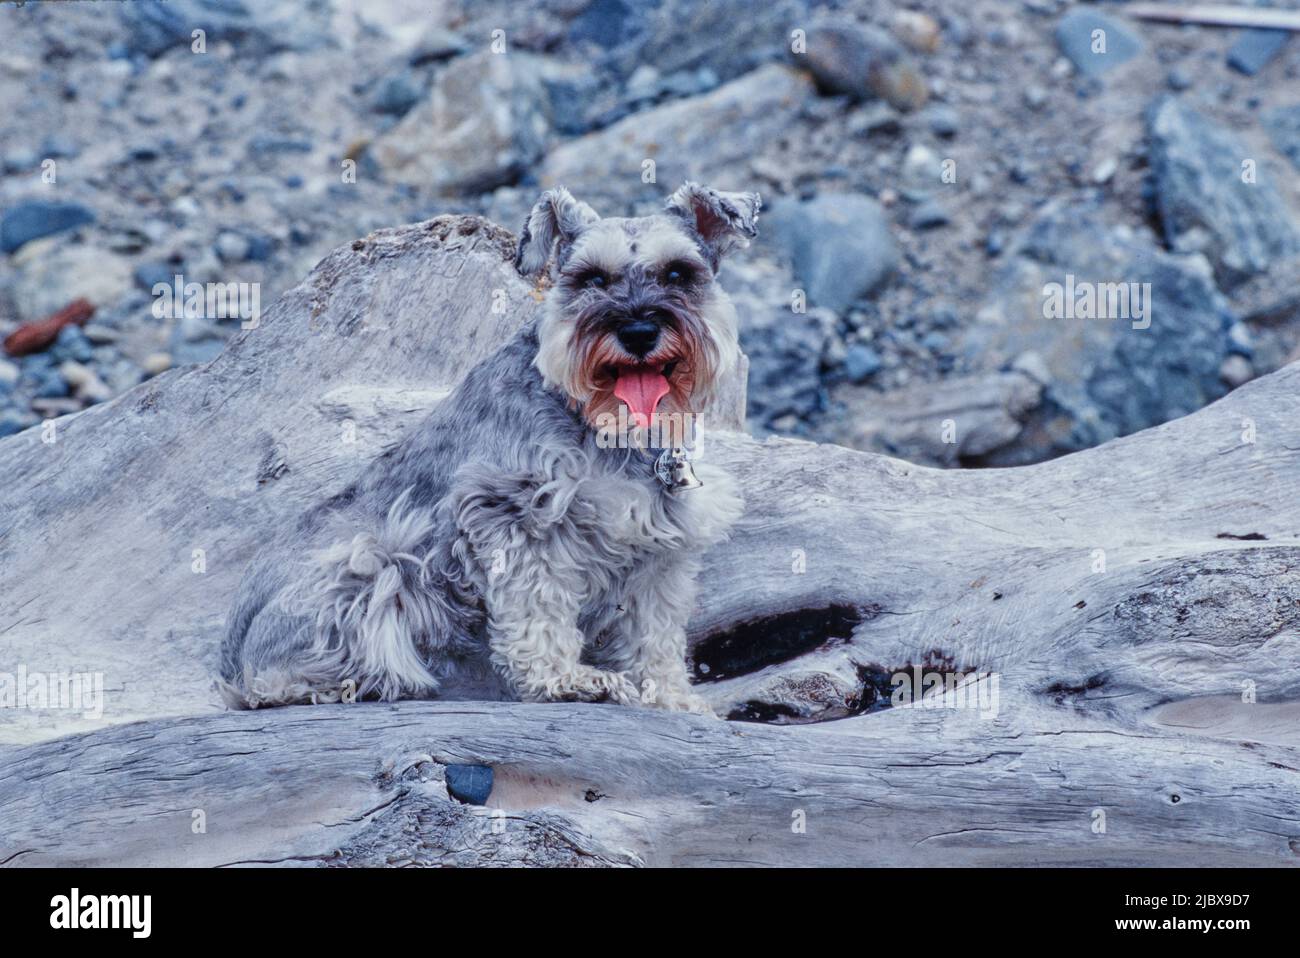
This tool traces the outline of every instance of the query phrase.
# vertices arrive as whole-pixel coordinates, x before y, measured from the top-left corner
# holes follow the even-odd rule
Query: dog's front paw
[[[638,704],[639,696],[635,687],[624,673],[584,666],[546,682],[545,699],[552,701],[612,702],[624,705]]]
[[[689,686],[684,688],[676,687],[664,688],[653,694],[642,694],[641,699],[643,704],[671,711],[681,711],[716,718],[718,717],[707,701],[691,690]]]

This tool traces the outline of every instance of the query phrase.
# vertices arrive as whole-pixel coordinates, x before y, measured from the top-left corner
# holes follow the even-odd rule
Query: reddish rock
[[[70,324],[83,325],[92,317],[95,311],[95,306],[82,297],[74,301],[62,309],[41,320],[22,325],[5,339],[3,343],[4,350],[11,356],[17,357],[41,351],[55,342],[62,328]]]

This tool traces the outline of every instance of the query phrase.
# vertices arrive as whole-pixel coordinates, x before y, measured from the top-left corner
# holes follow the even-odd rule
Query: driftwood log
[[[110,402],[0,442],[0,672],[102,672],[107,689],[102,719],[64,708],[0,709],[0,864],[934,864],[1271,865],[1300,863],[1300,364],[1292,364],[1179,421],[1052,462],[1009,470],[939,471],[837,447],[782,440],[759,443],[739,433],[744,378],[714,413],[705,451],[739,478],[749,507],[732,541],[710,552],[691,634],[697,684],[727,721],[612,706],[441,701],[306,707],[224,713],[210,687],[224,614],[245,563],[264,539],[338,488],[445,396],[449,386],[535,310],[539,296],[510,270],[511,235],[479,219],[447,217],[375,234],[332,254],[209,365],[167,373]],[[448,796],[448,768],[488,765],[494,780],[484,808]],[[920,702],[899,694],[905,677],[936,676],[950,685]]]

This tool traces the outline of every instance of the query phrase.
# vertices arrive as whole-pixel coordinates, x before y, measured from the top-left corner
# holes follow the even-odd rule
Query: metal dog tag
[[[676,493],[685,489],[699,488],[704,484],[696,476],[684,449],[678,447],[663,450],[655,462],[655,473],[660,482],[671,492]]]

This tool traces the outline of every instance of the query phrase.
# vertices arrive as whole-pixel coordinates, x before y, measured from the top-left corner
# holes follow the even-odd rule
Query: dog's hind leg
[[[217,686],[228,706],[241,709],[290,704],[312,704],[338,701],[356,688],[341,682],[337,664],[323,662],[315,653],[316,631],[312,622],[306,617],[287,613],[273,601],[260,610],[249,623],[237,657],[223,666],[223,681]]]

